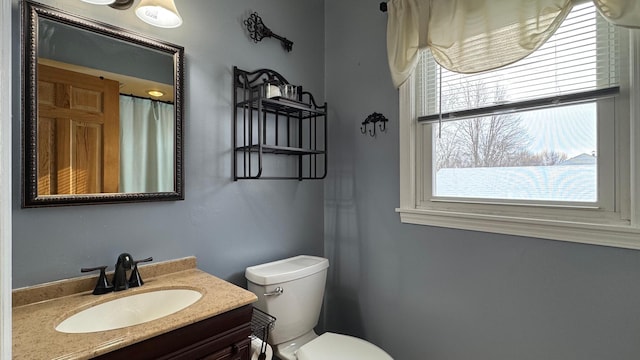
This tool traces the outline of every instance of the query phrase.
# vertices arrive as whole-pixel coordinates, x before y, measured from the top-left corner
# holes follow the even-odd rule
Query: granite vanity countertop
[[[149,265],[140,267],[140,273],[145,282],[142,287],[97,296],[91,293],[97,277],[93,276],[59,281],[13,291],[13,359],[54,359],[58,360],[87,359],[106,353],[252,303],[258,299],[254,294],[244,289],[197,269],[195,259],[192,257]],[[76,334],[62,333],[55,330],[56,326],[67,317],[90,306],[121,297],[155,290],[172,288],[193,289],[204,294],[197,302],[182,310],[159,319],[129,327],[100,332]]]

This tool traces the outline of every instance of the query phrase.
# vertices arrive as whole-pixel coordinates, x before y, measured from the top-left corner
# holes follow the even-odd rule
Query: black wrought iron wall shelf
[[[273,70],[261,69],[250,72],[234,67],[233,162],[233,180],[246,179],[294,179],[301,180],[326,178],[327,169],[327,103],[318,105],[311,93],[303,90],[302,86],[294,86],[293,94],[281,93],[279,89],[291,84],[281,75]],[[271,155],[285,155],[281,157]]]

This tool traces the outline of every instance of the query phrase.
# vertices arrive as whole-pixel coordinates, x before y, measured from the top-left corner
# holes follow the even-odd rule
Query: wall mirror
[[[182,135],[183,121],[183,66],[184,48],[155,40],[106,24],[75,15],[37,3],[26,1],[23,5],[22,21],[23,91],[23,207],[29,207],[184,199]]]

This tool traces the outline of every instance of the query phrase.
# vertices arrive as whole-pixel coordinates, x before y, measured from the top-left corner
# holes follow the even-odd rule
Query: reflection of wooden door
[[[119,192],[119,82],[43,65],[39,65],[38,70],[38,165],[38,195],[109,193]]]

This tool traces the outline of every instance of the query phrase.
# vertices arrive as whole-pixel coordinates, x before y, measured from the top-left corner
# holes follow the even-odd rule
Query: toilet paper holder
[[[252,335],[262,340],[261,353],[259,359],[264,359],[264,355],[267,349],[268,333],[273,328],[275,324],[276,318],[254,307],[251,322]]]

